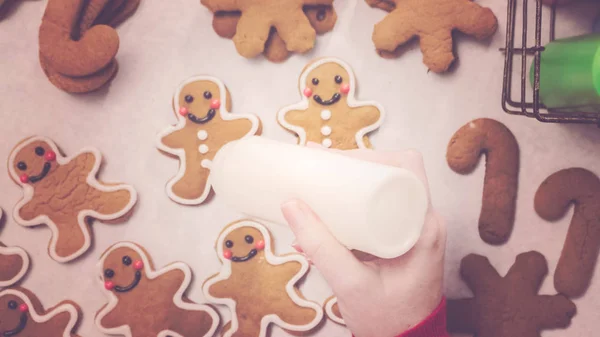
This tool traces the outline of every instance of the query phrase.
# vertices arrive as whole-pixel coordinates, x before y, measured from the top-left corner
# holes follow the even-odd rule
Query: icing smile
[[[336,103],[341,99],[341,95],[339,93],[335,93],[331,98],[331,99],[323,101],[323,99],[318,95],[316,95],[313,97],[314,101],[321,105],[327,106],[332,105]]]
[[[2,334],[3,337],[10,337],[18,335],[18,334],[24,330],[27,324],[28,317],[26,312],[23,312],[20,317],[19,324],[14,329],[5,331]]]
[[[231,258],[231,261],[236,262],[244,262],[249,260],[256,256],[258,252],[257,249],[252,249],[246,256],[240,257],[235,257],[235,256]]]
[[[139,284],[142,275],[140,271],[138,269],[135,274],[135,278],[132,283],[124,287],[115,285],[113,289],[117,292],[127,292],[132,290]]]
[[[197,124],[204,124],[208,122],[214,118],[216,114],[216,110],[211,108],[207,113],[205,117],[200,118],[190,112],[187,116],[190,121]]]
[[[38,182],[39,181],[46,177],[46,176],[49,172],[51,168],[51,164],[50,162],[46,162],[41,173],[35,176],[29,176],[29,182],[34,183]]]

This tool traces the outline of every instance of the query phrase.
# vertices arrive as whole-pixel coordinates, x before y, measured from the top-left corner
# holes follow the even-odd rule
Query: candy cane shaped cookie
[[[593,173],[582,168],[569,168],[555,173],[550,176],[541,184],[536,193],[534,203],[535,209],[539,216],[548,221],[555,221],[560,219],[566,214],[570,205],[574,204],[574,212],[554,277],[554,284],[557,291],[571,297],[581,296],[589,286],[596,263],[600,249],[600,179]]]
[[[487,161],[482,201],[482,207],[479,222],[479,229],[480,237],[489,244],[504,244],[508,239],[513,229],[516,207],[519,165],[519,146],[514,136],[508,128],[501,123],[491,119],[484,118],[472,121],[461,128],[454,134],[449,143],[447,151],[447,161],[451,169],[460,174],[467,174],[473,171],[477,165],[480,156],[485,153]]]

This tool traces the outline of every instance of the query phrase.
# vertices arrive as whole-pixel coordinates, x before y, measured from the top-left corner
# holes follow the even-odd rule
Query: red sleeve
[[[426,318],[421,322],[409,330],[399,335],[398,337],[448,337],[449,335],[447,331],[446,324],[446,300],[444,297],[441,302],[437,308]]]

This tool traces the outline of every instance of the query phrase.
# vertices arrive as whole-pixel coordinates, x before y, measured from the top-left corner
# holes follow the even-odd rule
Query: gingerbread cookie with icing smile
[[[64,301],[48,310],[44,310],[42,305],[35,295],[26,289],[18,288],[12,288],[0,291],[0,336],[7,337],[21,337],[36,336],[59,337],[78,337],[74,333],[78,323],[80,309],[74,302],[68,301]]]
[[[301,102],[284,108],[278,112],[278,121],[281,126],[299,136],[299,144],[304,145],[308,142],[316,142],[326,147],[344,150],[371,147],[367,134],[377,129],[381,125],[384,115],[384,108],[378,102],[360,102],[355,99],[356,80],[353,72],[349,65],[339,59],[331,58],[325,58],[314,61],[305,68],[300,78],[299,88],[304,97]]]
[[[260,121],[255,115],[247,114],[233,114],[229,112],[231,104],[228,91],[223,83],[214,77],[202,76],[197,76],[184,81],[177,90],[174,96],[174,107],[178,121],[176,125],[167,127],[159,135],[157,145],[158,149],[179,159],[180,163],[178,174],[168,182],[166,190],[169,197],[175,202],[186,205],[195,205],[203,203],[208,196],[211,189],[209,176],[210,172],[210,163],[219,149],[229,142],[260,133]]]
[[[314,329],[323,319],[323,310],[318,304],[304,299],[296,284],[308,272],[309,266],[308,261],[299,254],[291,254],[283,256],[273,255],[271,236],[265,227],[253,221],[243,220],[227,226],[218,238],[216,248],[223,265],[221,271],[207,280],[202,287],[208,301],[228,306],[232,313],[232,320],[224,326],[223,337],[263,337],[267,335],[269,324],[275,324],[288,331],[305,332]]]
[[[96,177],[102,161],[100,152],[92,148],[83,149],[73,157],[63,157],[55,143],[47,138],[35,136],[24,140],[12,151],[8,161],[9,176],[22,187],[25,197],[14,207],[13,216],[20,225],[30,227],[45,224],[53,231],[48,250],[51,257],[58,262],[68,262],[84,254],[91,246],[91,230],[89,224],[90,219],[113,222],[125,218],[133,208],[137,200],[137,193],[131,186],[122,184],[108,184],[98,181]]]
[[[0,243],[0,287],[7,287],[12,285],[19,281],[26,273],[29,267],[29,258],[26,252],[22,249],[18,247],[8,247]],[[0,221],[3,217],[3,210],[0,208]]]
[[[219,317],[214,309],[209,306],[192,302],[184,295],[192,279],[192,273],[189,267],[181,262],[173,263],[157,271],[153,267],[150,258],[144,249],[136,244],[128,242],[120,242],[109,248],[102,256],[98,265],[100,278],[109,301],[97,314],[95,321],[97,326],[103,333],[131,337],[159,336],[186,337],[211,337],[219,325]]]

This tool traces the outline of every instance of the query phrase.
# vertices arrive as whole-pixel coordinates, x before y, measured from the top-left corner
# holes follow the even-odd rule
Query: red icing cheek
[[[263,250],[265,247],[265,242],[262,240],[260,240],[256,242],[255,247],[255,248],[259,250]]]
[[[114,288],[115,284],[111,281],[106,281],[104,285],[106,290],[112,290]]]
[[[143,261],[139,260],[138,260],[136,261],[135,261],[133,265],[134,269],[139,270],[141,270],[144,266]]]
[[[223,253],[223,257],[228,260],[232,258],[232,252],[229,250],[225,250]]]
[[[311,97],[313,93],[312,89],[311,89],[307,87],[308,88],[305,88],[303,92],[304,96],[307,96],[305,97],[309,98]]]
[[[45,160],[50,162],[55,160],[56,158],[56,153],[54,151],[50,150],[48,150],[45,154],[44,156]]]
[[[179,110],[179,114],[183,116],[186,116],[188,113],[188,109],[185,107],[181,107]]]
[[[27,174],[22,174],[19,178],[22,183],[27,183],[29,182],[29,178]]]
[[[348,84],[342,84],[340,87],[340,92],[344,94],[348,94],[350,91],[350,85]]]
[[[29,309],[27,304],[24,303],[19,306],[19,311],[23,313],[26,312],[28,312]]]
[[[212,100],[210,105],[211,109],[219,109],[221,105],[221,103],[219,99],[216,99]]]

